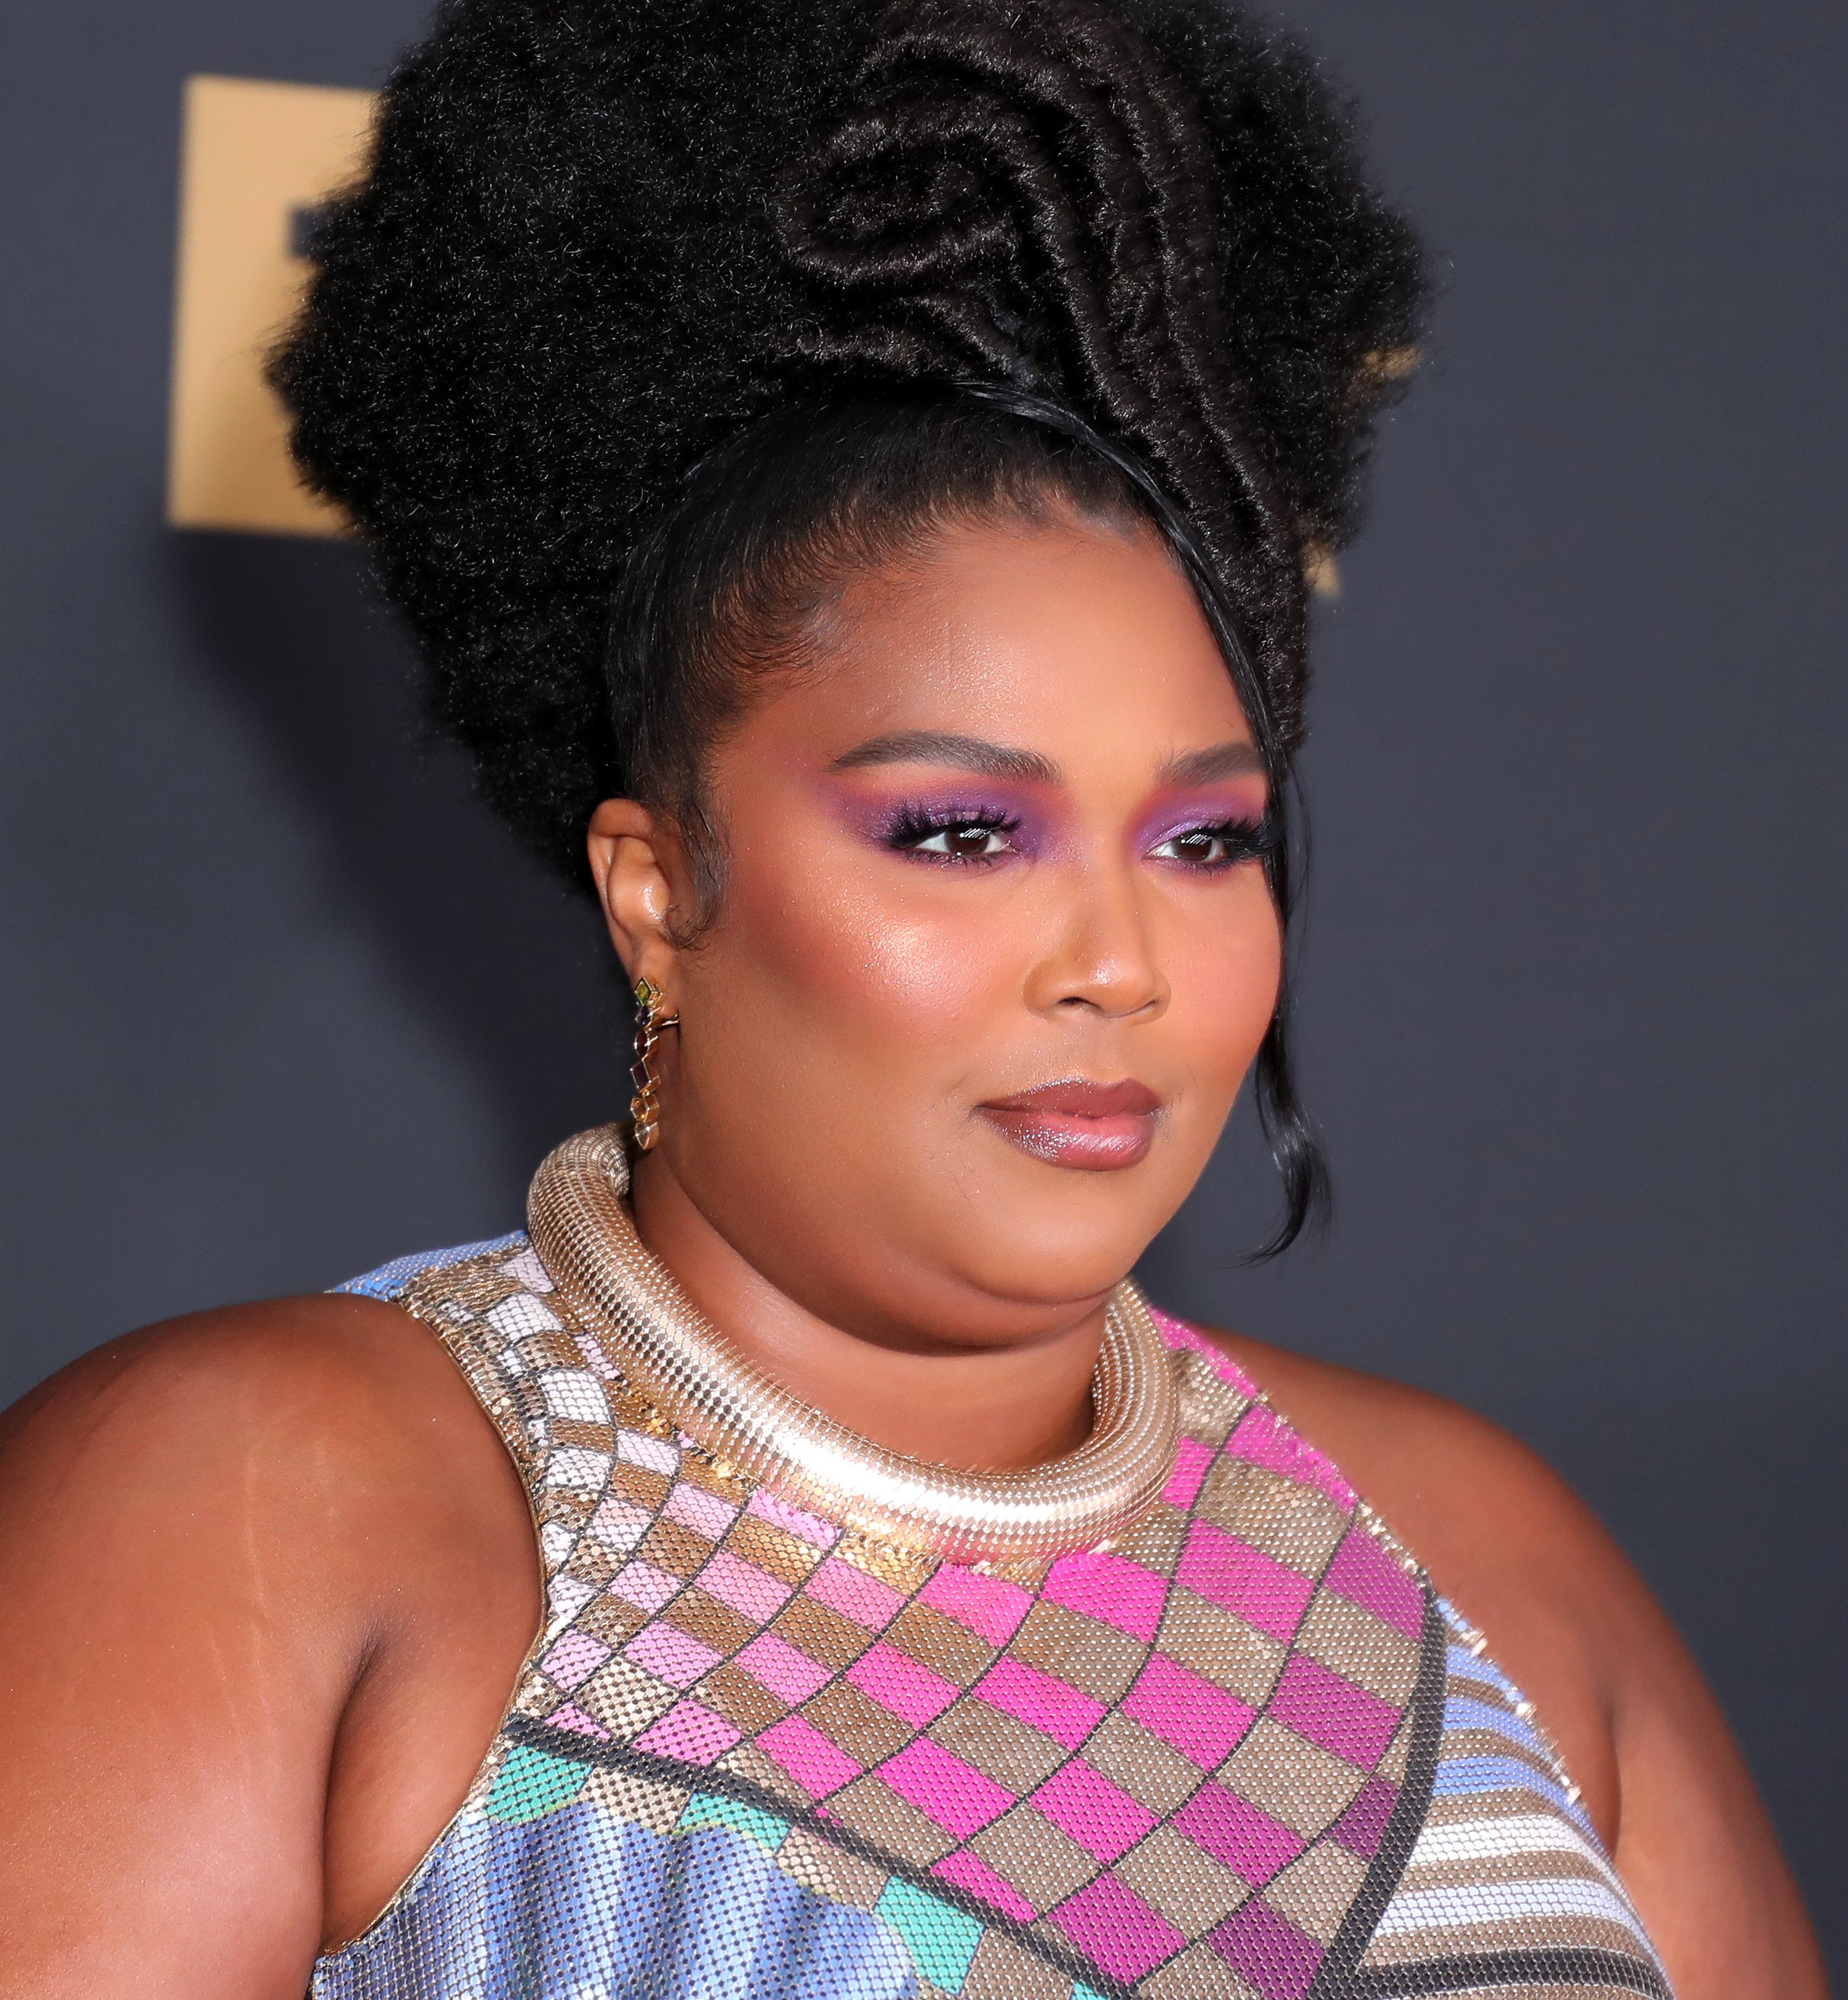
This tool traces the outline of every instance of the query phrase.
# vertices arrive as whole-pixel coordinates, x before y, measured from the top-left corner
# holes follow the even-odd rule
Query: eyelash
[[[929,851],[923,842],[941,835],[974,832],[1010,837],[1020,829],[1020,818],[999,811],[961,809],[947,811],[907,806],[897,814],[883,837],[892,849],[929,863],[956,866],[992,866],[1013,849],[1005,845],[998,852],[975,855]],[[1267,814],[1257,820],[1231,818],[1185,827],[1168,835],[1160,845],[1201,837],[1222,843],[1224,852],[1212,860],[1185,861],[1179,856],[1163,856],[1199,873],[1217,873],[1275,852],[1278,842],[1275,822]]]
[[[1012,849],[1006,847],[994,854],[969,855],[929,852],[922,848],[923,841],[943,835],[975,832],[1010,836],[1019,830],[1020,818],[992,811],[975,810],[933,811],[916,807],[905,807],[896,814],[883,836],[888,846],[929,863],[962,866],[992,865]]]
[[[1202,873],[1216,873],[1252,860],[1261,860],[1276,852],[1279,842],[1275,821],[1267,814],[1256,820],[1233,818],[1186,827],[1170,835],[1160,845],[1165,847],[1177,841],[1204,836],[1222,843],[1226,852],[1214,860],[1182,863]]]

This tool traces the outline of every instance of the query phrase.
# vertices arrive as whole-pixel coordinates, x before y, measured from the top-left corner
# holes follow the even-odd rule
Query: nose
[[[1039,1012],[1080,1010],[1112,1018],[1158,1017],[1168,1005],[1171,988],[1157,960],[1138,887],[1130,871],[1121,866],[1102,864],[1073,870],[1065,877],[1048,944],[1030,970],[1024,995],[1030,1007]]]

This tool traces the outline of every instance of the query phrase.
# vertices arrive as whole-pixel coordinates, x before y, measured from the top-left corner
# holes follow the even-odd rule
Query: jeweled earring
[[[631,1075],[635,1092],[630,1109],[637,1151],[644,1152],[655,1145],[660,1132],[658,1081],[652,1063],[652,1053],[663,1030],[679,1025],[678,1016],[665,1012],[664,992],[645,976],[637,979],[633,993],[641,1016],[637,1025]]]

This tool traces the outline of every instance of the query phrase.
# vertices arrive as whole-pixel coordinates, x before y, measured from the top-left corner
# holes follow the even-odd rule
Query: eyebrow
[[[832,760],[835,770],[861,769],[898,762],[919,762],[945,765],[990,777],[1048,786],[1058,784],[1061,776],[1058,765],[1040,754],[952,732],[926,730],[891,731],[871,738]]]
[[[1238,776],[1265,773],[1264,760],[1257,746],[1248,740],[1230,741],[1169,759],[1162,766],[1158,777],[1163,783],[1184,785],[1207,783]]]
[[[870,739],[834,759],[832,768],[840,771],[905,762],[936,762],[995,778],[1051,786],[1061,781],[1058,765],[1038,753],[952,732],[926,730],[891,731]],[[1164,784],[1196,785],[1264,771],[1263,759],[1256,745],[1247,740],[1232,740],[1168,759],[1161,768],[1158,780]]]

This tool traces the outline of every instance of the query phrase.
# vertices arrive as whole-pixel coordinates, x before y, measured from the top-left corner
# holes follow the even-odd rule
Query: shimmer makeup
[[[981,1105],[978,1114],[1020,1148],[1051,1164],[1088,1171],[1110,1171],[1135,1165],[1147,1155],[1152,1144],[1161,1101],[1147,1086],[1133,1080],[1108,1084],[1071,1078]]]

